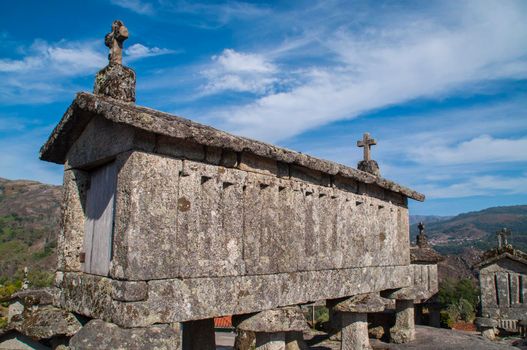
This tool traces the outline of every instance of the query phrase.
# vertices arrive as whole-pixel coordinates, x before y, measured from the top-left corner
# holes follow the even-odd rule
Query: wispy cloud
[[[101,43],[96,41],[82,42],[71,42],[63,40],[56,43],[49,43],[43,40],[35,40],[33,44],[28,48],[29,53],[24,57],[20,59],[0,59],[0,72],[21,74],[38,72],[47,72],[51,75],[56,75],[73,76],[86,73],[105,65],[107,61],[102,51],[97,47]]]
[[[140,0],[111,0],[110,2],[115,5],[132,11],[141,14],[153,14],[154,12],[154,7],[150,3]]]
[[[527,41],[527,24],[524,20],[524,15],[527,11],[525,4],[520,2],[510,2],[491,5],[471,2],[457,8],[440,8],[435,16],[427,18],[423,23],[422,13],[409,14],[402,17],[395,14],[385,22],[366,23],[362,29],[341,25],[336,28],[323,28],[318,31],[324,37],[314,36],[309,44],[302,45],[302,52],[306,54],[306,45],[319,56],[321,50],[326,51],[326,59],[322,65],[313,64],[309,67],[298,72],[298,79],[292,79],[297,85],[290,88],[276,91],[269,89],[266,94],[245,105],[225,106],[223,112],[215,108],[214,114],[222,126],[241,134],[271,141],[283,140],[309,129],[337,120],[351,118],[372,110],[420,98],[440,98],[459,91],[468,85],[498,79],[515,79],[527,77],[527,48],[523,43]],[[298,46],[292,46],[290,51],[277,49],[273,62],[285,70],[290,70],[290,66],[286,64]],[[267,57],[264,52],[256,50],[245,54]],[[211,83],[214,87],[217,76],[211,76]]]
[[[148,47],[139,43],[137,43],[130,46],[129,48],[125,49],[125,54],[129,60],[135,60],[143,58],[164,55],[177,53],[176,51],[169,49],[165,48],[153,47]]]
[[[408,155],[420,163],[428,163],[437,165],[456,164],[492,163],[513,162],[527,161],[527,138],[512,139],[500,138],[494,138],[489,135],[483,135],[449,146],[445,145],[428,147],[413,148]]]
[[[507,195],[522,194],[527,194],[527,173],[520,176],[493,176],[489,175],[485,176],[475,176],[465,180],[449,185],[444,186],[432,185],[423,186],[422,189],[429,197],[434,199],[453,198],[459,198],[477,196]]]

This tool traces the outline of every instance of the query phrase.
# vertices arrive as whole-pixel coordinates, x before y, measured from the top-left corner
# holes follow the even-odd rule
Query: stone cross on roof
[[[124,25],[123,22],[119,20],[115,20],[112,24],[112,31],[105,36],[105,45],[110,48],[109,58],[110,64],[117,64],[122,65],[122,54],[123,42],[129,37],[128,30]]]
[[[419,248],[423,248],[428,247],[428,242],[427,237],[425,233],[425,226],[423,222],[419,222],[418,226],[417,226],[419,230],[419,233],[416,238],[416,244]]]
[[[363,138],[362,140],[357,141],[357,147],[363,147],[364,149],[364,161],[368,161],[371,160],[370,152],[370,148],[372,145],[376,145],[376,143],[375,139],[371,138],[369,133],[364,133]]]
[[[498,249],[509,246],[508,245],[507,236],[510,236],[511,234],[510,230],[506,229],[508,228],[504,228],[499,231],[496,234],[498,242]]]

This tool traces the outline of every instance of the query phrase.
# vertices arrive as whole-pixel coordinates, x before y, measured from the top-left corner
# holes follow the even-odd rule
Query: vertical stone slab
[[[314,198],[316,205],[319,225],[318,228],[318,246],[317,251],[318,269],[329,269],[335,267],[335,258],[334,253],[337,248],[337,213],[335,208],[338,204],[338,201],[331,188],[319,186],[317,189],[318,194]]]
[[[508,274],[505,272],[497,272],[496,274],[496,278],[498,290],[497,290],[499,302],[499,306],[502,307],[504,306],[508,306],[510,302],[509,297],[509,285]]]
[[[429,286],[429,290],[434,293],[439,291],[438,283],[438,269],[437,264],[430,264],[432,265],[428,265]]]
[[[244,265],[242,260],[243,192],[245,173],[236,170],[217,167],[190,161],[184,161],[179,190],[178,207],[178,247],[181,247],[181,253],[187,263],[180,269],[182,277],[215,276],[229,276],[242,274],[244,270]]]
[[[58,236],[57,245],[57,249],[58,271],[81,271],[81,263],[79,256],[82,250],[83,246],[85,219],[84,208],[86,197],[86,193],[89,183],[89,177],[87,173],[76,169],[65,170],[64,175],[63,198],[61,220],[61,229]]]
[[[304,220],[302,206],[298,204],[298,194],[302,200],[300,189],[300,185],[295,181],[280,179],[277,183],[278,188],[277,209],[278,227],[276,243],[284,249],[278,250],[283,254],[277,258],[279,263],[275,270],[279,272],[292,272],[302,268],[302,259],[301,255],[304,225]]]
[[[494,274],[488,273],[480,273],[479,281],[480,283],[482,305],[483,309],[490,307],[497,307],[497,301],[496,290],[495,285]]]
[[[203,320],[191,321],[183,323],[182,350],[216,350],[214,324],[214,319],[205,319]]]
[[[256,334],[256,350],[285,350],[286,348],[285,336],[285,332],[270,333],[258,332]]]
[[[508,276],[509,280],[510,300],[510,304],[513,305],[517,305],[519,302],[519,290],[518,279],[518,275],[514,273],[509,273]]]
[[[368,333],[367,313],[360,313],[342,312],[341,315],[342,328],[341,335],[341,350],[368,350],[373,348],[370,345]]]
[[[284,243],[279,238],[280,227],[278,211],[278,203],[279,193],[276,179],[263,175],[248,173],[247,175],[244,196],[244,213],[245,217],[244,228],[244,257],[248,274],[274,273],[279,271],[280,260],[285,251]]]
[[[118,175],[116,205],[114,241],[114,253],[111,271],[112,277],[140,280],[159,279],[178,276],[180,265],[186,263],[181,258],[179,247],[174,245],[177,240],[178,196],[179,179],[182,166],[182,161],[165,156],[140,152],[133,152],[119,156],[117,162],[122,164]]]

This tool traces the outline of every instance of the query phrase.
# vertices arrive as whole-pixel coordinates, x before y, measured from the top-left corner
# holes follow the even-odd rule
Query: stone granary
[[[343,349],[369,348],[363,315],[382,309],[381,296],[397,300],[398,320],[393,336],[404,341],[412,340],[414,294],[408,292],[413,285],[415,271],[410,260],[408,198],[423,201],[424,195],[380,177],[377,164],[369,158],[370,139],[366,135],[364,145],[368,156],[361,164],[363,171],[231,134],[178,117],[135,105],[135,72],[121,65],[120,50],[128,33],[117,20],[105,42],[111,49],[110,64],[98,73],[93,94],[79,93],[41,150],[41,159],[64,165],[64,194],[56,282],[59,292],[57,306],[94,319],[71,340],[77,349],[90,342],[81,340],[91,332],[108,332],[102,338],[107,345],[116,334],[129,334],[134,328],[146,332],[155,326],[156,342],[164,335],[171,348],[201,349],[214,347],[213,317],[233,314],[241,326],[255,332],[258,347],[284,348],[288,338],[304,329],[298,321],[301,304],[331,299],[344,316],[343,333],[352,335],[343,337]],[[265,324],[261,322],[270,312],[272,316]]]
[[[435,327],[440,327],[440,307],[438,299],[438,270],[437,263],[443,260],[442,256],[430,246],[425,231],[425,225],[421,221],[418,225],[419,233],[416,238],[416,244],[410,248],[411,265],[414,272],[413,276],[415,297],[414,301],[415,313],[415,320],[416,324],[425,324],[423,313],[425,307],[428,311],[428,319],[427,325]]]
[[[521,332],[521,325],[527,322],[527,254],[512,247],[507,241],[508,230],[504,229],[497,233],[498,247],[484,253],[482,260],[475,266],[478,270],[481,295],[481,316],[475,321],[487,337],[492,338],[496,330],[503,330],[509,332]]]

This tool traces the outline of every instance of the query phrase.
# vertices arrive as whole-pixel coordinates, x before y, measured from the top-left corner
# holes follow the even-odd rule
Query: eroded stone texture
[[[236,335],[233,349],[236,350],[249,350],[255,346],[255,332],[245,331],[238,329],[236,331]]]
[[[167,325],[156,325],[145,328],[133,328],[129,329],[121,328],[113,324],[98,320],[92,320],[85,325],[75,336],[71,338],[69,345],[71,350],[113,349],[134,350],[152,349],[163,350],[181,350],[181,332],[179,324]]]
[[[84,207],[89,179],[87,172],[79,170],[66,170],[64,174],[63,197],[61,221],[61,229],[58,236],[57,243],[57,261],[57,266],[59,271],[80,271],[82,265],[79,258],[83,246],[85,222]]]
[[[499,327],[510,328],[506,325],[512,324],[524,318],[527,313],[527,254],[521,251],[508,246],[504,246],[501,248],[493,249],[486,252],[483,257],[481,262],[476,266],[479,270],[479,279],[481,294],[481,316],[504,321]],[[514,329],[509,329],[509,331],[517,331]]]
[[[391,341],[398,344],[405,343],[409,342],[415,339],[415,325],[414,314],[413,299],[409,300],[396,300],[396,321],[394,326],[390,330],[390,337]]]
[[[300,307],[285,307],[283,308],[263,311],[247,317],[237,324],[237,328],[246,331],[271,333],[278,332],[301,331],[306,331],[309,329],[305,318]]]
[[[136,76],[135,72],[130,68],[123,66],[120,64],[111,63],[98,72],[95,79],[94,92],[95,95],[102,95],[125,102],[134,103],[136,98],[135,94]]]
[[[162,157],[145,153],[133,152],[128,154],[124,154],[118,159],[123,165],[119,171],[115,210],[115,223],[112,266],[109,274],[114,277],[138,280],[145,280],[175,276],[179,276],[179,268],[184,261],[176,247],[175,235],[178,215],[178,207],[179,173],[182,168],[182,161],[167,157]]]
[[[80,330],[82,326],[78,319],[71,313],[51,306],[50,306],[44,306],[32,311],[27,310],[13,318],[11,327],[23,334],[35,339],[46,339],[58,336],[72,336]]]
[[[341,333],[341,350],[365,350],[372,349],[369,342],[368,330],[367,313],[340,312],[342,328]]]

